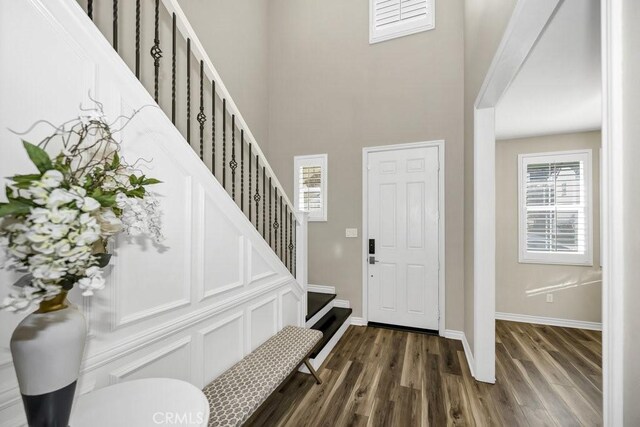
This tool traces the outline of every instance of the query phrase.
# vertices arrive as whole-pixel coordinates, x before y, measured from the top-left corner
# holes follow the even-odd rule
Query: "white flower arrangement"
[[[96,103],[95,109],[84,110],[81,116],[57,128],[54,134],[46,138],[37,146],[23,141],[27,154],[37,169],[37,173],[10,177],[6,190],[7,203],[0,203],[0,249],[4,250],[6,258],[4,267],[27,273],[15,284],[18,288],[0,303],[0,310],[17,311],[49,299],[77,285],[87,297],[106,286],[102,268],[108,264],[110,257],[106,252],[108,239],[123,231],[131,235],[147,234],[157,242],[162,241],[160,203],[145,188],[161,181],[143,176],[119,156],[120,146],[113,135],[121,129],[114,130],[105,118],[100,104]],[[54,141],[62,142],[62,152],[52,159],[45,150]]]

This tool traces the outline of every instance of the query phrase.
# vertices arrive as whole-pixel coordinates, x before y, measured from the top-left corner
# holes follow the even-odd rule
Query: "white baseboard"
[[[334,307],[345,308],[350,308],[350,301],[346,300],[344,300],[334,299],[333,301]]]
[[[585,329],[589,330],[602,331],[602,323],[555,318],[519,314],[499,312],[496,312],[495,316],[497,320],[502,320],[525,323],[564,327],[571,328]]]
[[[441,334],[444,338],[462,341],[464,351],[465,355],[471,375],[475,378],[475,360],[471,349],[467,340],[466,336],[463,331],[451,330],[445,330],[443,334]]]
[[[352,317],[354,316],[350,317],[350,324],[356,326],[367,326],[368,323],[364,318],[360,317]]]
[[[335,287],[331,286],[320,285],[308,284],[306,289],[310,292],[321,293],[331,294],[335,294]]]

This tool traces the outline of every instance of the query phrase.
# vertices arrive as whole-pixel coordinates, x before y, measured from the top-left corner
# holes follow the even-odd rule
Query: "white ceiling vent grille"
[[[435,0],[370,0],[370,43],[375,43],[424,31],[430,30],[435,28]]]

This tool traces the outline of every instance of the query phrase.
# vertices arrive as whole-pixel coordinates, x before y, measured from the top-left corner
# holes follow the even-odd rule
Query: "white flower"
[[[46,222],[49,220],[50,211],[49,209],[41,208],[32,208],[30,214],[30,218],[34,223],[39,224]]]
[[[62,223],[67,224],[75,220],[78,215],[78,211],[73,209],[54,209],[50,211],[49,218],[52,223],[57,224]]]
[[[105,281],[102,275],[102,271],[98,268],[94,271],[89,272],[93,267],[92,267],[86,271],[87,277],[80,279],[78,283],[79,287],[83,290],[82,295],[85,296],[92,296],[95,290],[102,290],[105,285]]]
[[[77,196],[68,191],[63,189],[57,188],[52,191],[49,195],[48,199],[46,203],[48,208],[56,208],[62,205],[67,204],[77,199]]]
[[[37,186],[31,186],[27,191],[30,193],[31,197],[35,203],[39,205],[46,205],[50,196],[49,192],[45,189],[41,187]]]
[[[117,207],[121,209],[123,209],[128,205],[129,199],[124,193],[120,192],[116,194],[116,199],[115,199]]]
[[[94,211],[99,208],[101,207],[100,203],[96,200],[90,197],[85,197],[81,203],[81,208],[83,212],[90,212]]]
[[[59,187],[64,178],[63,174],[59,171],[55,170],[47,170],[43,175],[40,181],[42,185],[46,188],[55,188]]]

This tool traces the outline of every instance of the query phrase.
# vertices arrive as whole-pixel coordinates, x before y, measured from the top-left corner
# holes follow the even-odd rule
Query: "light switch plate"
[[[350,238],[357,238],[358,236],[358,229],[356,228],[347,228],[345,231],[345,237]]]

